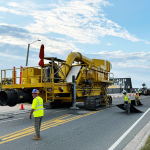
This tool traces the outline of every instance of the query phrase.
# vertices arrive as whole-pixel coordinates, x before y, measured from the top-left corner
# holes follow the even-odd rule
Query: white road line
[[[60,112],[68,110],[67,108],[66,110],[56,111],[52,113],[55,113]]]
[[[25,119],[23,118],[17,118],[19,119],[14,119],[5,121],[1,121],[0,123],[11,121],[22,119]]]
[[[117,146],[127,135],[137,124],[148,112],[150,109],[150,107],[136,122],[121,136],[108,150],[115,150],[113,149],[117,147]]]

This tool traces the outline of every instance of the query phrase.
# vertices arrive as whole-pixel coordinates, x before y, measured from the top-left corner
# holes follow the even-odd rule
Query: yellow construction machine
[[[109,61],[100,59],[91,59],[86,57],[82,55],[78,52],[71,52],[66,59],[67,60],[62,60],[55,57],[43,57],[50,62],[46,64],[43,64],[43,66],[25,67],[1,70],[1,83],[0,100],[0,104],[3,105],[14,106],[19,103],[32,103],[33,98],[31,93],[33,89],[37,88],[40,92],[39,95],[43,98],[45,107],[47,106],[56,107],[59,105],[65,105],[72,106],[74,102],[83,102],[86,109],[94,110],[100,107],[104,106],[108,106],[112,104],[112,99],[109,95],[107,91],[107,87],[114,82],[113,77],[114,79],[113,73],[110,72],[112,65]],[[11,70],[12,74],[12,77],[8,77],[7,72]],[[20,72],[20,76],[16,76],[18,75],[17,71]]]

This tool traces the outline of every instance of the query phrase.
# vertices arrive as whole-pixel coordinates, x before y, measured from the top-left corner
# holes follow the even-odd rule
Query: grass
[[[149,136],[146,141],[145,145],[144,146],[141,150],[150,150],[150,136]]]

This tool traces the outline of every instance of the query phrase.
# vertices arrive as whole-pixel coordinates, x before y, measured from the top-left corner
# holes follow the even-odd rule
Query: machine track
[[[99,95],[101,96],[96,96],[86,97],[84,103],[85,109],[90,110],[99,110],[107,107],[111,107],[112,103],[112,97],[110,96],[106,96],[106,98],[105,100],[103,95]]]

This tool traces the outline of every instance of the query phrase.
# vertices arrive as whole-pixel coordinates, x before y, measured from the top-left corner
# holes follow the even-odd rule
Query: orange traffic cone
[[[19,110],[23,110],[24,108],[22,103],[21,105],[21,109]]]

